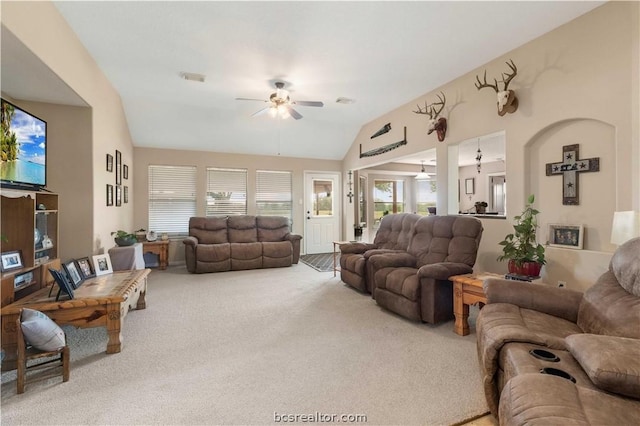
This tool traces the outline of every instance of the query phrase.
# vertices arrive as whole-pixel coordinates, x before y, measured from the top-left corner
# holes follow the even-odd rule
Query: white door
[[[329,253],[333,252],[333,241],[340,241],[341,197],[340,174],[328,172],[305,172],[305,233],[304,238],[306,254]]]

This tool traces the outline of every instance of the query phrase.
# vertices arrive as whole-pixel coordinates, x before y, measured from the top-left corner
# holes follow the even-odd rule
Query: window
[[[404,181],[400,180],[374,180],[374,220],[375,224],[379,224],[380,219],[386,214],[395,213],[400,213],[404,212]]]
[[[235,215],[243,215],[247,213],[247,169],[207,168],[207,185],[206,216]]]
[[[292,218],[292,173],[288,171],[273,171],[257,170],[256,175],[256,211],[258,215],[281,216]]]
[[[333,216],[334,212],[334,208],[332,196],[333,192],[333,181],[329,180],[323,180],[313,179],[313,190],[314,192],[313,197],[312,216]]]
[[[149,200],[148,205],[149,218],[148,229],[160,233],[165,233],[175,236],[188,234],[188,227],[189,219],[196,215],[196,167],[190,166],[170,166],[150,165],[148,169]]]
[[[416,180],[416,186],[417,214],[424,215],[429,215],[429,208],[435,208],[437,199],[437,189],[435,177],[432,179],[422,179]]]

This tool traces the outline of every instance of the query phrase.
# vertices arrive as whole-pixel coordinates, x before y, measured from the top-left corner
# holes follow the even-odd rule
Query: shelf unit
[[[61,264],[58,258],[58,195],[52,193],[3,190],[0,200],[2,242],[0,252],[20,251],[23,267],[3,272],[1,279],[1,307],[11,303],[53,282],[53,278],[48,271],[49,268],[60,269]]]

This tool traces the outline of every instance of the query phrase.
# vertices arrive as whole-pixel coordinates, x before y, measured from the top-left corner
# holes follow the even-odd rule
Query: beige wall
[[[12,33],[91,107],[91,134],[84,143],[89,145],[84,156],[75,158],[86,163],[94,172],[82,177],[91,189],[81,203],[91,203],[90,214],[82,215],[74,226],[90,229],[92,243],[90,247],[93,254],[105,251],[114,245],[110,232],[119,229],[131,230],[133,219],[133,202],[119,207],[107,207],[105,201],[106,184],[114,184],[114,174],[105,172],[105,158],[107,153],[115,154],[116,149],[122,151],[124,164],[132,164],[133,154],[133,145],[119,95],[111,85],[90,55],[51,2],[2,2],[2,24]],[[49,172],[53,176],[60,173],[70,185],[78,185],[72,182],[75,172],[66,168]],[[65,147],[61,155],[69,159],[73,158]],[[51,155],[59,155],[51,150]],[[60,193],[64,190],[56,187]],[[49,124],[54,125],[52,119]]]
[[[614,210],[640,209],[638,153],[639,149],[639,82],[638,49],[640,6],[637,2],[611,2],[458,78],[364,125],[344,160],[345,169],[360,169],[433,148],[438,152],[438,212],[446,210],[450,197],[457,197],[456,180],[449,187],[447,147],[478,136],[504,131],[506,136],[507,220],[483,219],[484,232],[476,269],[489,271],[506,272],[506,265],[495,260],[500,251],[498,243],[511,229],[511,217],[522,210],[528,195],[535,192],[536,206],[540,208],[540,242],[546,242],[546,228],[549,223],[584,223],[586,230],[586,250],[548,249],[549,264],[543,269],[543,277],[553,284],[564,279],[571,288],[586,289],[605,268],[615,247],[608,243]],[[601,157],[600,172],[580,174],[580,206],[562,206],[560,176],[546,177],[543,164],[559,161],[563,145],[579,143],[581,158]],[[508,70],[504,62],[511,59],[517,64],[518,74],[510,85],[521,102],[517,112],[500,117],[496,112],[495,94],[491,89],[477,90],[474,85],[475,77],[487,70],[487,77],[493,78]],[[444,110],[449,126],[445,142],[438,143],[435,134],[427,136],[425,117],[413,113],[416,104],[434,100],[439,91],[445,92],[448,102]],[[407,145],[379,156],[359,159],[360,146],[365,151],[402,139],[401,131],[407,125]],[[369,136],[387,122],[392,122],[393,131],[372,141]]]
[[[292,172],[293,206],[292,231],[304,236],[304,213],[303,208],[304,186],[304,171],[340,171],[342,167],[342,161],[305,159],[274,156],[264,156],[192,151],[146,148],[137,147],[134,151],[134,159],[133,168],[135,203],[133,229],[148,228],[148,165],[170,165],[197,166],[197,215],[204,216],[206,205],[206,167],[223,167],[248,169],[247,206],[248,214],[255,214],[255,192],[256,170],[279,170]],[[170,262],[176,262],[184,259],[184,250],[181,240],[172,242],[170,246]]]

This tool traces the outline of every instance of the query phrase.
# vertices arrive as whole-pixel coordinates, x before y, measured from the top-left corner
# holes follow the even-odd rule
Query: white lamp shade
[[[640,236],[640,212],[634,211],[621,211],[619,212],[614,212],[611,239],[612,244],[620,245],[633,238]]]

